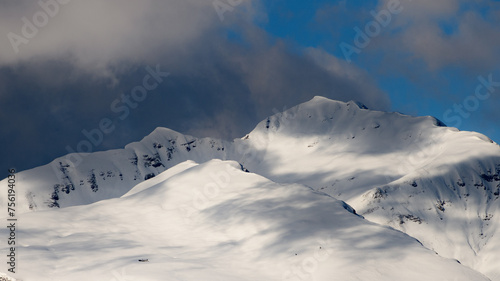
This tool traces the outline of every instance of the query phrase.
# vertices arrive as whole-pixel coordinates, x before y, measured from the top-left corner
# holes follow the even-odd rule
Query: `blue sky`
[[[500,92],[500,1],[424,0],[332,1],[186,0],[108,0],[46,0],[38,1],[20,0],[0,3],[0,113],[2,169],[14,167],[21,170],[44,164],[71,151],[88,152],[118,148],[142,138],[159,126],[200,137],[209,136],[230,139],[243,136],[261,120],[272,114],[320,95],[343,101],[356,100],[375,110],[396,111],[416,116],[431,115],[462,130],[479,131],[499,143]],[[137,101],[125,100],[152,75],[149,69],[168,74]],[[81,143],[90,141],[85,132],[96,132],[103,120],[108,120],[114,129],[87,148]]]
[[[500,133],[495,119],[488,119],[500,99],[500,88],[486,100],[479,100],[479,106],[466,98],[474,95],[476,87],[480,85],[479,76],[487,77],[492,73],[494,82],[500,82],[499,52],[494,52],[490,59],[492,63],[484,63],[478,60],[477,64],[468,62],[469,58],[458,59],[444,63],[434,68],[410,51],[400,47],[395,53],[383,48],[384,42],[377,42],[367,46],[360,54],[353,54],[351,63],[366,71],[376,79],[378,86],[390,96],[391,110],[413,115],[432,115],[463,130],[470,130],[482,132],[499,143]],[[383,10],[387,10],[387,4],[380,1],[312,1],[306,5],[300,1],[268,1],[265,6],[268,11],[268,21],[259,23],[265,30],[276,37],[285,39],[297,48],[310,47],[322,48],[329,53],[340,58],[344,57],[340,44],[345,42],[354,46],[353,41],[356,35],[355,26],[363,30],[367,24],[375,19],[371,12],[379,13]],[[434,23],[422,16],[420,20],[428,20],[429,25],[433,24],[439,29],[441,38],[456,37],[465,44],[484,44],[490,42],[467,42],[468,38],[461,35],[460,25],[465,14],[471,13],[476,15],[494,30],[486,36],[500,36],[498,9],[498,1],[477,1],[473,4],[468,1],[444,1],[456,9],[454,14],[444,12],[433,19]],[[402,12],[396,15],[392,13],[388,26],[382,27],[380,34],[370,40],[393,40],[391,34],[404,32],[412,27],[400,25],[398,18],[406,18],[405,12],[413,7],[407,1],[394,1],[400,3]],[[392,66],[391,63],[399,59],[411,63],[405,66],[397,65]],[[455,110],[454,104],[464,105],[465,116]],[[413,36],[426,36],[416,32]],[[453,47],[445,52],[455,52]],[[445,114],[451,109],[453,113]],[[417,23],[406,23],[410,26]],[[463,104],[469,102],[469,107]],[[479,29],[475,32],[484,32]]]

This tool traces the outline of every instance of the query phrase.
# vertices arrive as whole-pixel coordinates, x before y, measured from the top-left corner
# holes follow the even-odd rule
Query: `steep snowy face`
[[[22,257],[16,277],[23,281],[66,280],[175,280],[180,281],[203,280],[324,280],[419,281],[423,280],[436,281],[488,281],[485,277],[453,260],[442,258],[424,247],[416,240],[398,231],[369,222],[358,216],[343,202],[299,184],[278,184],[256,174],[244,172],[238,162],[214,160],[200,165],[193,162],[183,163],[138,186],[125,196],[88,205],[41,212],[32,212],[21,215],[23,229],[18,238],[22,243],[18,254]],[[5,236],[7,229],[1,228],[0,235]]]

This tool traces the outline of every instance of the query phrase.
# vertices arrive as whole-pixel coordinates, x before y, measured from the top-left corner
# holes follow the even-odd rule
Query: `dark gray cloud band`
[[[375,109],[389,109],[388,98],[362,70],[348,65],[319,49],[307,49],[302,55],[290,52],[287,45],[279,41],[273,42],[264,31],[255,26],[253,19],[259,12],[258,2],[246,2],[225,13],[222,22],[210,1],[200,1],[89,1],[72,0],[67,3],[41,0],[46,3],[59,3],[58,10],[53,5],[53,17],[47,11],[48,20],[26,44],[21,43],[16,54],[8,36],[1,38],[0,71],[0,125],[3,132],[1,157],[4,169],[12,166],[24,169],[47,163],[54,158],[68,153],[68,147],[75,150],[82,141],[92,142],[88,135],[98,129],[113,127],[91,149],[95,151],[121,147],[129,142],[139,140],[159,126],[198,136],[209,136],[229,139],[242,136],[251,130],[255,124],[266,116],[319,95],[341,100],[358,100]],[[33,22],[35,15],[44,9],[36,2],[21,1],[2,4],[0,29],[4,35],[13,32],[23,37],[23,17]],[[170,74],[143,96],[133,90],[144,84],[150,67]],[[239,34],[239,38],[228,37],[228,29]]]

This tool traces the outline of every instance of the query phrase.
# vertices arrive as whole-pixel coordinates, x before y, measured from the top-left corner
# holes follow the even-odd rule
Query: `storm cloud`
[[[242,136],[251,130],[256,123],[267,116],[319,95],[345,101],[358,100],[375,109],[389,109],[389,99],[366,72],[317,48],[309,48],[297,53],[286,43],[271,36],[258,26],[259,21],[266,21],[259,1],[244,1],[225,10],[222,19],[211,1],[189,0],[155,1],[91,1],[75,0],[69,1],[43,0],[39,2],[26,1],[4,2],[0,5],[0,34],[6,35],[0,38],[0,123],[3,132],[1,156],[3,170],[12,167],[24,169],[47,163],[54,158],[68,153],[68,146],[76,150],[77,144],[86,137],[83,132],[98,128],[103,118],[111,120],[114,128],[92,151],[121,147],[130,142],[139,140],[159,126],[202,137],[209,136],[230,139]],[[123,97],[130,96],[135,88],[143,84],[151,68],[170,73],[142,100],[133,102],[134,106],[127,105]],[[115,109],[120,106],[128,107],[128,115]]]

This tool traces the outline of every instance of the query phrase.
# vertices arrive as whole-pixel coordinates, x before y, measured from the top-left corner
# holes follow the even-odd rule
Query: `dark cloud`
[[[78,142],[87,139],[81,130],[91,131],[98,128],[103,117],[112,120],[115,130],[104,136],[103,142],[91,148],[95,151],[121,147],[130,142],[139,140],[159,126],[198,136],[210,136],[228,139],[242,136],[251,130],[256,123],[267,116],[319,95],[341,100],[357,100],[377,109],[388,109],[388,98],[364,72],[316,49],[310,49],[302,54],[291,52],[286,44],[273,40],[263,31],[253,24],[253,17],[260,16],[255,5],[245,3],[226,13],[222,23],[210,1],[135,1],[73,1],[61,7],[59,12],[27,45],[21,45],[18,55],[13,52],[9,42],[1,40],[0,71],[0,125],[3,137],[1,143],[2,170],[12,166],[24,169],[47,163],[54,158],[66,154],[68,146],[77,151]],[[114,112],[110,106],[117,100],[122,106],[121,95],[129,95],[134,87],[142,85],[148,66],[170,73],[158,87],[147,93],[147,98],[137,103],[123,119],[124,112]],[[22,22],[18,18],[35,14],[39,7],[20,0],[19,5],[3,4],[1,15],[10,15],[1,20],[1,29],[4,34],[13,30],[19,34]]]

